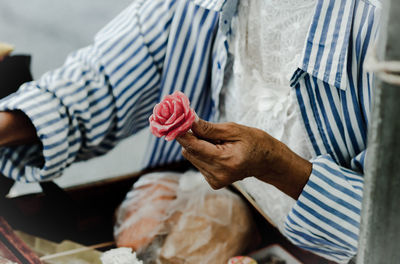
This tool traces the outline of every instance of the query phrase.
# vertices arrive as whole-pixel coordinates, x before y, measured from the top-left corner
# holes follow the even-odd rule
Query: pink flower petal
[[[175,121],[175,122],[169,125],[161,124],[155,124],[161,133],[167,132],[172,130],[179,125],[181,125],[181,123],[183,123],[185,117],[182,115],[183,116],[179,116]]]
[[[155,120],[156,120],[162,124],[166,122],[167,119],[163,117],[159,114],[161,107],[161,102],[160,104],[156,104],[153,110],[153,115]]]
[[[158,114],[164,118],[167,119],[171,115],[170,106],[165,103],[161,103],[160,112]]]
[[[170,130],[165,139],[168,141],[170,141],[181,135],[185,134],[191,127],[195,119],[195,117],[194,113],[190,115],[189,115],[188,119],[186,119],[184,123],[183,123],[178,127],[176,129]]]
[[[182,135],[188,131],[191,127],[196,117],[194,110],[190,108],[190,103],[187,97],[180,91],[177,91],[172,94],[165,96],[163,100],[158,104],[154,107],[153,112],[149,119],[151,132],[156,136],[159,137],[165,136],[165,140],[169,141],[174,139],[178,136]]]

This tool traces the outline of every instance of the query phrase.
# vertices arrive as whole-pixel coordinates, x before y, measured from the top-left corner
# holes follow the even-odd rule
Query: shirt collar
[[[340,89],[345,90],[348,82],[347,69],[346,70],[350,36],[354,10],[355,0],[339,0],[333,1],[317,0],[311,24],[307,36],[302,57],[300,61],[299,70],[294,73],[290,85],[295,86],[297,82],[303,75],[301,72],[306,72],[312,76]]]
[[[300,74],[305,72],[331,85],[344,90],[346,89],[348,80],[347,73],[347,60],[350,36],[354,10],[355,0],[339,0],[333,1],[317,0],[311,24],[305,42],[304,49],[298,70],[294,73],[290,85],[295,86],[297,82],[304,74]],[[224,22],[229,27],[231,18],[235,14],[238,0],[191,0],[196,4],[204,8],[220,12],[221,10],[220,24],[222,31],[227,34],[228,30],[224,30]]]
[[[237,10],[237,8],[239,0],[190,0],[194,3],[206,9],[215,11],[220,12],[219,23],[219,27],[222,33],[226,35],[230,34],[231,28],[231,21]]]

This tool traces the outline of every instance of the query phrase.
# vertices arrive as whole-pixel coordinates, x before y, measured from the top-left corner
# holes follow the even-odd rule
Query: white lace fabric
[[[233,72],[225,84],[222,95],[221,121],[231,121],[262,129],[285,144],[296,153],[306,159],[312,158],[307,137],[301,119],[293,88],[289,85],[291,76],[298,66],[311,20],[316,0],[241,0],[239,4],[238,15],[232,22],[233,34],[230,43],[230,51],[234,57]],[[285,218],[296,201],[270,185],[252,177],[246,179],[241,182],[242,187],[252,196],[263,211],[267,214],[280,230],[282,230]]]

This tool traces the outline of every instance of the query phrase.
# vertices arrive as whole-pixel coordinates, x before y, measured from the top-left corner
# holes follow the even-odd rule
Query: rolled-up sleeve
[[[174,1],[166,1],[160,0],[152,1],[136,0],[125,10],[96,35],[94,44],[73,53],[69,56],[63,66],[42,76],[39,80],[25,84],[15,93],[0,101],[0,111],[21,110],[30,118],[37,131],[40,143],[33,145],[0,148],[0,170],[4,175],[19,181],[32,182],[52,179],[62,174],[63,170],[75,161],[83,160],[106,153],[122,139],[133,134],[148,125],[147,119],[159,97],[159,83],[170,23],[174,10]]]
[[[286,218],[285,227],[285,235],[295,244],[303,248],[314,252],[328,259],[336,261],[340,263],[347,263],[357,252],[358,239],[361,216],[362,195],[363,187],[363,175],[355,169],[364,164],[366,150],[363,151],[352,160],[352,167],[356,170],[351,170],[340,166],[328,155],[323,155],[318,157],[312,161],[313,168],[309,180],[291,211]]]

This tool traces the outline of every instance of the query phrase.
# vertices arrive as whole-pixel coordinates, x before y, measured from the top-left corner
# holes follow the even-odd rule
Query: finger
[[[198,168],[200,172],[203,176],[212,189],[217,190],[222,188],[226,186],[222,184],[213,176],[213,175],[205,170],[200,169]]]
[[[197,119],[193,124],[191,129],[195,135],[201,138],[213,141],[223,141],[236,140],[236,139],[240,125],[232,123],[213,123],[206,121],[202,119]]]
[[[214,158],[220,154],[221,150],[215,145],[207,141],[198,138],[191,133],[189,132],[181,136],[176,138],[176,139],[186,151],[192,155],[193,155],[202,159],[209,160]]]
[[[210,165],[209,163],[203,161],[198,159],[194,156],[189,154],[184,148],[182,151],[182,155],[197,168],[200,172],[205,178],[206,180],[213,189],[219,189],[225,186],[225,185],[220,182],[216,176],[210,172],[209,171],[211,170]]]

